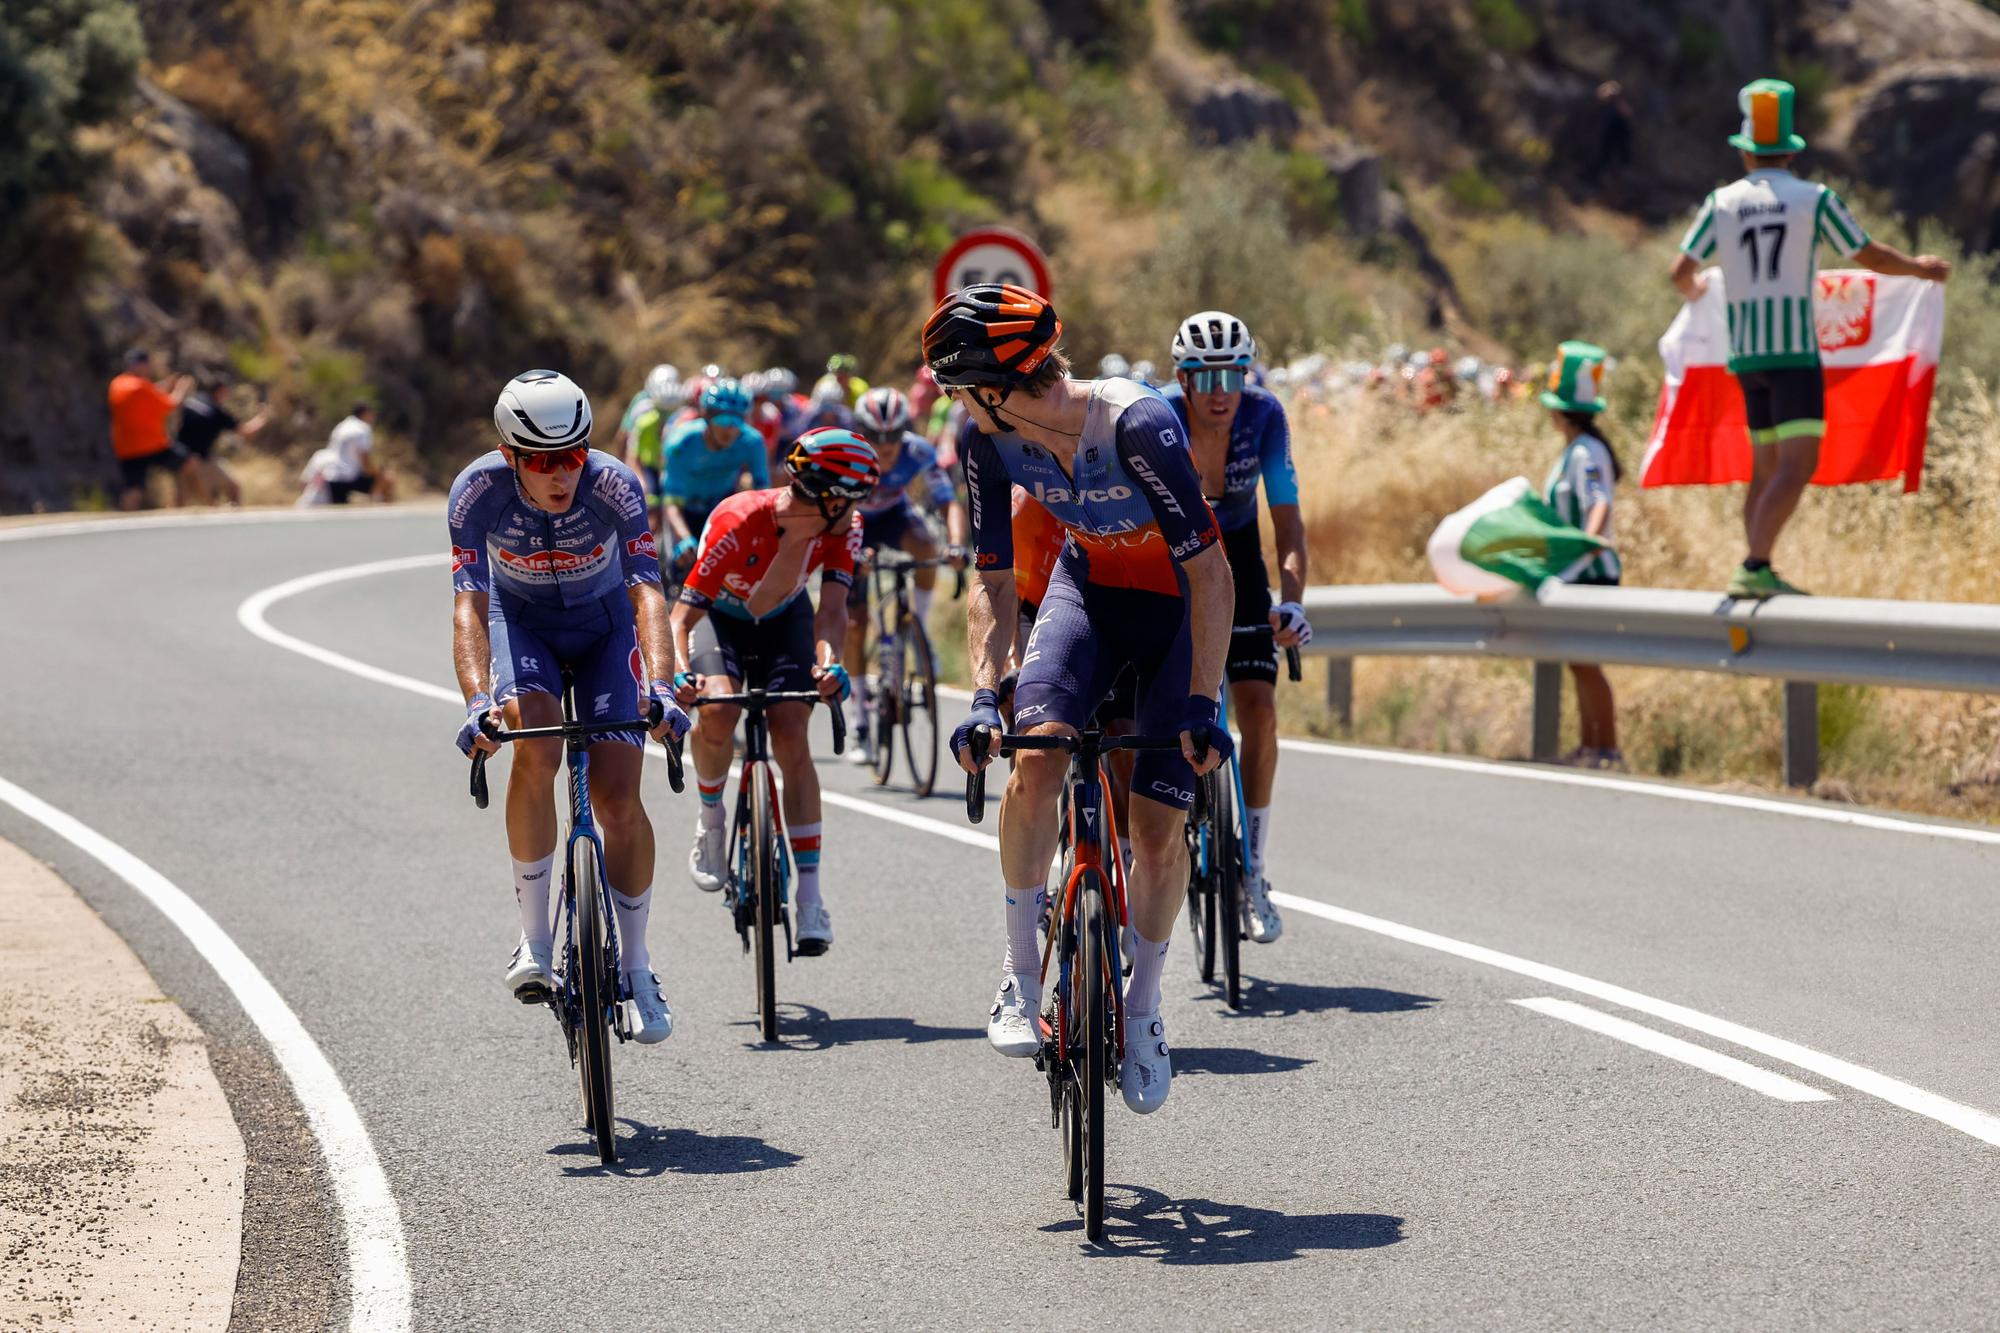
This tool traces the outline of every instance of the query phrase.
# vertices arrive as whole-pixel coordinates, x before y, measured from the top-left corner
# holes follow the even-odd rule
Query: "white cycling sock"
[[[928,630],[930,613],[934,589],[914,587],[912,600],[915,619]]]
[[[1168,951],[1168,942],[1155,942],[1147,939],[1134,927],[1133,938],[1136,944],[1132,968],[1125,995],[1125,1004],[1129,1032],[1133,1016],[1149,1016],[1157,1013],[1160,1003],[1161,979],[1164,960]]]
[[[1040,952],[1036,937],[1041,907],[1046,899],[1045,885],[1039,884],[1023,888],[1009,887],[1005,889],[1007,948],[1002,967],[1006,972],[1031,978],[1038,978],[1040,970]]]
[[[867,704],[864,698],[864,677],[858,673],[852,678],[850,691],[844,705],[848,731],[859,732],[867,723]]]
[[[1254,881],[1264,877],[1265,849],[1270,823],[1270,807],[1246,807],[1245,812],[1246,843],[1244,860],[1248,877]]]
[[[531,943],[548,947],[552,941],[552,924],[550,919],[551,885],[554,851],[547,856],[531,863],[511,859],[522,932]]]
[[[796,901],[800,908],[821,903],[820,864],[822,822],[793,824],[787,833],[797,880]]]
[[[613,889],[612,900],[618,909],[619,969],[628,972],[650,969],[650,956],[647,935],[652,890],[650,886],[637,897],[630,897]]]

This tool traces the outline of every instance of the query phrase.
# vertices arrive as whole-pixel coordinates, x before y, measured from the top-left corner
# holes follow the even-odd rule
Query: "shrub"
[[[0,141],[0,229],[19,218],[31,202],[44,194],[75,189],[88,177],[95,163],[76,146],[75,129],[104,122],[116,115],[131,92],[145,48],[136,8],[126,0],[44,0],[29,4],[11,2],[0,7],[0,105],[7,108],[8,129]]]

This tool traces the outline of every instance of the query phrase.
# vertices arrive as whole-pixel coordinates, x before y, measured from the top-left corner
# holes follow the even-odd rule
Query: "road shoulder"
[[[180,1006],[163,995],[142,963],[68,884],[16,846],[0,840],[0,1238],[0,1325],[221,1329],[229,1323],[240,1257],[245,1173],[244,1142],[210,1061],[204,1036]]]

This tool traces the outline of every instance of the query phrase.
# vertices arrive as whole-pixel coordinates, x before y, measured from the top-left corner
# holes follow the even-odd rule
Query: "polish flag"
[[[1830,485],[1903,478],[1905,492],[1919,489],[1931,401],[1941,345],[1944,310],[1943,284],[1854,270],[1820,272],[1815,313],[1824,374],[1826,431],[1813,484]],[[1642,486],[1721,484],[1748,481],[1752,469],[1742,394],[1726,368],[1729,340],[1721,270],[1710,268],[1704,297],[1683,307],[1659,343],[1667,375],[1641,471]]]

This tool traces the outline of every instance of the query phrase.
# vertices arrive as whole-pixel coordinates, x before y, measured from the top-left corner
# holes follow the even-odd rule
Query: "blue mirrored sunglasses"
[[[744,423],[744,417],[733,413],[717,413],[706,418],[710,424],[722,430],[729,430],[741,428]]]
[[[1197,369],[1185,372],[1188,376],[1191,391],[1200,394],[1240,392],[1244,385],[1246,371],[1234,367]]]

